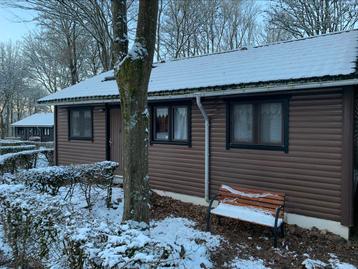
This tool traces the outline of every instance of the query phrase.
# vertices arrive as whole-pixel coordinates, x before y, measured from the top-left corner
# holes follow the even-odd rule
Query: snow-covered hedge
[[[56,166],[41,168],[37,168],[21,171],[13,176],[13,182],[21,183],[42,192],[48,192],[52,194],[57,194],[60,187],[73,185],[79,183],[86,186],[101,185],[108,187],[112,186],[114,174],[114,170],[118,167],[118,163],[109,161],[105,161],[92,164],[87,164],[64,166]]]
[[[34,145],[19,145],[17,146],[0,146],[0,155],[4,155],[4,154],[20,152],[21,151],[32,150],[36,149],[36,146]]]
[[[72,204],[71,200],[60,195],[54,196],[36,191],[30,187],[20,184],[2,184],[0,188],[0,216],[3,227],[5,241],[10,247],[16,267],[28,268],[29,261],[37,261],[49,266],[57,264],[57,268],[97,268],[152,268],[165,267],[176,268],[176,264],[185,254],[185,248],[178,248],[151,238],[146,225],[142,223],[130,222],[126,224],[121,224],[119,219],[115,222],[105,222],[92,218],[90,214],[84,214],[76,209],[77,198]]]
[[[103,268],[113,269],[118,268],[163,268],[167,267],[172,268],[176,268],[176,264],[181,258],[179,252],[174,255],[174,248],[170,245],[154,240],[150,237],[148,228],[145,224],[136,222],[129,222],[125,224],[109,225],[105,223],[98,223],[95,221],[82,227],[72,227],[67,230],[64,237],[66,247],[65,249],[67,258],[68,266],[73,269],[78,268],[86,268],[90,269]]]
[[[16,185],[10,185],[4,184],[0,186],[0,203],[1,221],[6,242],[11,248],[16,267],[27,268],[28,261],[48,257],[50,248],[58,239],[58,230],[57,225],[66,221],[67,214],[65,208],[66,202],[58,197],[54,197],[47,194],[40,194],[35,192],[20,184]]]
[[[28,141],[16,140],[0,139],[0,146],[14,146],[25,145],[29,145],[33,144],[32,142]]]
[[[49,165],[53,165],[53,149],[40,149],[38,150],[31,150],[23,151],[15,153],[11,153],[0,155],[0,175],[6,173],[14,173],[21,169],[30,169],[36,167],[36,164],[39,154],[44,154],[49,163]]]

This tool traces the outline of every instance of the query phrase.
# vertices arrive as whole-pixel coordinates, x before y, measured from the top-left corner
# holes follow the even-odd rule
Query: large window
[[[230,102],[228,105],[228,113],[227,148],[233,147],[242,148],[264,149],[273,150],[282,150],[287,152],[288,148],[288,101],[280,99],[279,100],[261,101]]]
[[[151,143],[161,143],[184,144],[190,144],[190,106],[186,105],[154,105],[152,112],[152,136]]]
[[[69,139],[77,139],[88,140],[92,139],[92,109],[88,108],[82,108],[80,109],[70,109],[69,112]]]

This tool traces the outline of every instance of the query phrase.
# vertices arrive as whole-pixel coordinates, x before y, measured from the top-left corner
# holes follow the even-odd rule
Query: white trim
[[[285,216],[285,221],[289,224],[295,224],[303,228],[310,229],[314,227],[315,227],[321,230],[325,230],[333,233],[342,237],[347,240],[349,239],[349,227],[343,226],[340,222],[323,219],[294,214],[290,213],[286,213]]]
[[[188,195],[177,193],[154,189],[152,190],[161,196],[165,196],[170,197],[174,199],[179,200],[183,202],[195,204],[195,205],[208,206],[208,202],[205,201],[205,199],[200,197]]]
[[[311,217],[295,214],[289,213],[285,213],[285,222],[289,224],[295,224],[303,228],[310,229],[315,227],[321,230],[325,230],[333,233],[342,237],[347,240],[349,239],[349,227],[344,226],[339,223],[340,222],[323,219]],[[208,206],[208,204],[204,198],[188,195],[158,190],[153,190],[158,194],[162,196],[166,196],[183,202],[190,203],[203,206]]]
[[[150,96],[151,93],[157,93],[155,92],[149,92],[148,100],[168,100],[173,99],[194,98],[198,95],[205,97],[210,97],[221,96],[250,93],[260,93],[280,91],[288,91],[306,89],[314,89],[321,88],[338,87],[354,85],[358,85],[358,79],[348,79],[346,80],[316,82],[300,83],[301,84],[293,83],[289,83],[282,85],[270,85],[262,87],[255,87],[235,88],[223,90],[216,90],[213,88],[206,89],[206,91],[198,89],[195,93],[180,94],[176,94],[175,95],[176,91],[171,91],[175,94],[166,95]],[[40,101],[39,104],[46,105],[59,105],[82,104],[90,104],[120,102],[119,96],[118,98],[104,99],[82,100],[72,100],[66,101],[64,97],[62,101],[48,100]],[[74,97],[77,98],[88,98],[88,96],[84,96],[82,97]],[[104,98],[107,96],[98,96],[98,98]],[[226,87],[224,85],[217,87]],[[95,96],[90,98],[95,98]]]

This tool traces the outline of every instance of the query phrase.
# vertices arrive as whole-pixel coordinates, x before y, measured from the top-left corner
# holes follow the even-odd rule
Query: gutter
[[[209,157],[210,152],[208,151],[210,150],[209,146],[210,140],[209,142],[210,132],[209,134],[210,129],[210,125],[209,118],[201,102],[201,97],[198,93],[195,97],[196,97],[196,103],[204,119],[205,123],[205,173],[205,199],[208,203],[210,199],[209,194],[209,186],[210,182],[209,173],[209,168],[210,162]]]
[[[272,92],[285,91],[290,91],[306,89],[314,89],[321,88],[338,87],[356,85],[358,85],[358,79],[348,79],[346,80],[339,80],[316,82],[310,82],[303,84],[304,83],[299,84],[295,83],[280,85],[270,85],[258,87],[234,88],[223,90],[216,90],[213,88],[208,88],[207,91],[200,91],[198,88],[198,92],[194,93],[175,94],[175,90],[173,95],[156,95],[148,96],[148,101],[171,100],[176,99],[191,98],[195,98],[198,94],[202,97],[211,97],[233,95],[239,94],[260,93]],[[109,96],[108,100],[104,95],[103,97],[97,96],[96,95],[97,99],[88,99],[84,100],[79,98],[71,98],[59,100],[39,101],[38,104],[51,105],[59,105],[82,104],[90,104],[119,102],[119,97]]]

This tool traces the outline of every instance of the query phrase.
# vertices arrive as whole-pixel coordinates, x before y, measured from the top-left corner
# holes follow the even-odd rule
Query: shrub
[[[64,238],[67,261],[67,266],[72,269],[83,268],[95,269],[100,268],[149,268],[168,267],[175,268],[177,260],[173,259],[173,249],[169,244],[164,244],[149,237],[148,228],[144,223],[133,222],[129,222],[125,224],[113,224],[99,223],[93,221],[80,227],[69,227],[66,231]]]
[[[33,191],[20,184],[16,185],[8,185],[4,184],[0,186],[0,204],[1,220],[3,224],[5,239],[11,248],[16,267],[27,268],[30,260],[36,260],[48,257],[51,246],[58,240],[58,234],[57,225],[65,222],[66,210],[64,201],[58,197],[54,197],[47,194],[40,194]]]
[[[20,152],[21,151],[32,150],[36,149],[36,146],[34,145],[19,145],[17,146],[0,146],[0,154],[4,155],[4,154]]]
[[[40,150],[35,150],[23,151],[15,153],[10,153],[0,156],[0,174],[9,173],[14,173],[21,169],[30,169],[36,167],[36,162],[39,154],[44,154],[50,164],[53,164],[53,149],[38,149]]]
[[[48,192],[52,194],[57,194],[60,187],[65,186],[69,186],[78,183],[89,185],[97,184],[100,185],[111,185],[113,181],[114,171],[119,165],[115,162],[105,161],[103,162],[99,162],[92,164],[88,164],[64,166],[57,166],[42,168],[37,168],[31,169],[17,173],[14,177],[17,182],[24,184],[42,192]]]

